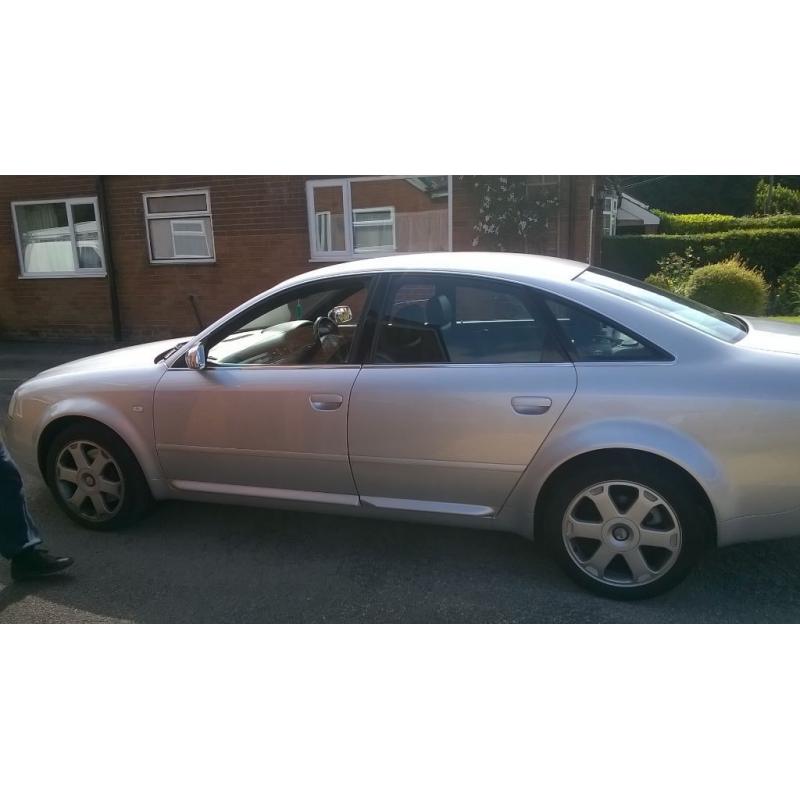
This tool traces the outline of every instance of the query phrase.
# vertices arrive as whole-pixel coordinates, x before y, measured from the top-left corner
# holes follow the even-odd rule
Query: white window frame
[[[603,205],[602,208],[603,235],[613,237],[616,233],[616,220],[618,208],[618,201],[615,195],[605,194],[602,200]],[[609,201],[610,208],[606,210],[606,202]],[[608,225],[605,224],[608,218]]]
[[[180,264],[211,264],[216,262],[212,212],[210,200],[210,188],[204,188],[150,191],[142,193],[148,253],[150,264],[155,265]],[[150,233],[150,221],[157,219],[179,220],[202,219],[208,219],[209,236],[205,237],[209,246],[209,255],[196,257],[189,255],[179,255],[175,247],[174,230],[171,223],[170,230],[173,236],[173,247],[174,257],[157,259],[153,255]],[[159,212],[150,212],[148,206],[148,199],[160,197],[185,196],[188,195],[205,195],[206,211]]]
[[[391,225],[392,239],[391,245],[381,245],[373,247],[364,247],[356,248],[354,240],[353,246],[354,254],[359,255],[363,253],[388,252],[395,252],[396,246],[395,206],[383,206],[381,207],[359,208],[352,209],[352,225],[355,233],[355,228],[366,228]],[[389,212],[389,216],[388,220],[369,220],[357,222],[356,215],[360,213],[376,213],[379,212]]]
[[[391,175],[387,176],[363,176],[359,177],[310,180],[306,182],[307,216],[307,223],[309,235],[310,262],[330,262],[372,257],[378,252],[390,252],[386,248],[355,251],[353,241],[353,213],[351,187],[353,183],[369,181],[412,180],[418,176]],[[318,251],[316,247],[316,235],[317,213],[314,204],[314,189],[333,186],[341,187],[343,199],[343,213],[346,223],[344,227],[345,249],[336,251]],[[453,251],[453,176],[447,175],[448,224],[448,238],[447,251]],[[371,210],[361,208],[355,211],[364,211]]]
[[[104,250],[102,222],[100,217],[98,201],[96,196],[22,201],[15,201],[11,203],[12,218],[16,241],[20,273],[18,277],[24,279],[77,278],[103,277],[107,275],[105,254]],[[55,204],[60,203],[66,205],[67,224],[70,231],[71,242],[75,269],[71,271],[42,272],[30,273],[25,271],[22,241],[18,225],[16,210],[17,206]],[[77,204],[89,204],[93,205],[98,228],[98,251],[102,264],[101,268],[79,268],[78,247],[71,206]]]

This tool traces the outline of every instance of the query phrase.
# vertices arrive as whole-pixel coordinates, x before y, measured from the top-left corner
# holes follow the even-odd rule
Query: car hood
[[[773,352],[795,354],[800,355],[800,324],[796,324],[758,317],[740,317],[747,323],[749,330],[746,336],[742,338],[738,344],[746,348]]]
[[[192,337],[180,337],[176,338],[126,347],[72,361],[44,371],[38,375],[48,377],[69,374],[115,370],[153,365],[157,356],[180,344],[187,342]]]

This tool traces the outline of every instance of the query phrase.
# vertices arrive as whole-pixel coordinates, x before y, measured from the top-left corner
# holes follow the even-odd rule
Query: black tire
[[[602,457],[580,463],[572,470],[558,478],[544,499],[544,507],[541,516],[541,536],[548,550],[568,576],[580,585],[599,595],[615,599],[633,600],[653,597],[669,590],[682,581],[698,560],[709,544],[713,530],[713,522],[695,485],[679,470],[657,459],[631,454],[623,457]],[[563,534],[565,518],[575,499],[591,487],[617,481],[640,485],[660,496],[671,509],[679,526],[680,548],[672,563],[661,575],[642,585],[614,583],[605,578],[591,575],[577,563]],[[627,568],[627,562],[617,562]]]
[[[137,520],[153,506],[154,502],[145,478],[136,458],[125,442],[115,433],[103,425],[87,421],[73,424],[58,433],[50,444],[46,455],[45,470],[46,481],[57,503],[68,516],[82,526],[92,530],[117,530],[128,526]],[[69,503],[66,495],[70,494],[71,483],[59,480],[57,476],[57,460],[64,450],[76,442],[92,443],[115,462],[109,466],[110,474],[116,481],[117,474],[121,482],[120,498],[113,506],[111,515],[106,518],[91,519],[84,513],[80,513]],[[92,509],[91,501],[83,505],[83,509]]]

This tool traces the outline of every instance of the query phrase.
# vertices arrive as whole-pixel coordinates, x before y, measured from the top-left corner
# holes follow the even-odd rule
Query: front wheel
[[[654,596],[671,588],[683,579],[702,553],[709,525],[706,510],[698,500],[696,489],[679,472],[648,461],[625,467],[610,460],[577,469],[558,484],[548,499],[543,518],[544,531],[553,554],[566,573],[578,583],[598,594],[617,599],[635,599]]]
[[[152,505],[152,497],[136,458],[124,442],[110,430],[98,424],[87,422],[74,424],[58,434],[51,443],[47,453],[46,468],[47,482],[58,504],[71,518],[85,527],[96,530],[111,530],[126,526],[143,514]]]

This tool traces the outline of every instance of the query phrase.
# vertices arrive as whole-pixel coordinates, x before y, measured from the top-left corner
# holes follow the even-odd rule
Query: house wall
[[[107,259],[115,271],[123,339],[130,342],[191,334],[256,293],[288,277],[321,265],[310,261],[305,176],[109,176],[104,179],[107,215],[103,220],[112,247]],[[0,337],[23,339],[112,339],[113,333],[108,278],[20,278],[10,203],[19,200],[44,200],[98,194],[95,176],[0,176]],[[209,187],[217,263],[211,264],[149,264],[142,192]],[[588,251],[589,197],[594,177],[562,177],[559,184],[559,207],[541,249],[546,254],[585,260]],[[471,250],[478,204],[471,181],[453,177],[453,249]],[[429,202],[412,195],[407,202]],[[191,297],[201,318],[198,322]]]

